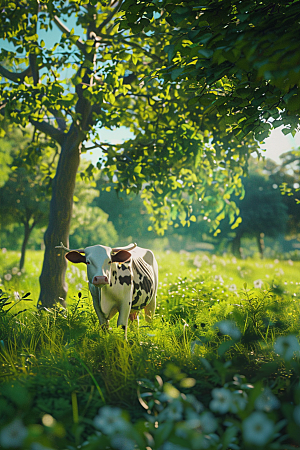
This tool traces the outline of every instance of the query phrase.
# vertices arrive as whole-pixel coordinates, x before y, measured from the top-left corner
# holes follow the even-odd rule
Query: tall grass
[[[0,299],[0,383],[0,411],[3,392],[13,383],[20,383],[30,397],[30,420],[38,422],[47,413],[71,429],[80,417],[82,422],[81,439],[89,434],[92,419],[102,405],[116,405],[127,410],[135,422],[144,415],[143,402],[137,393],[138,382],[147,384],[147,380],[172,378],[175,387],[189,393],[189,384],[180,386],[181,378],[194,379],[193,393],[205,406],[209,405],[212,388],[230,381],[235,373],[242,373],[254,381],[265,370],[265,381],[281,387],[282,391],[293,381],[273,350],[275,340],[281,335],[299,334],[300,262],[269,260],[237,260],[231,257],[210,256],[200,253],[157,253],[160,277],[156,316],[150,325],[144,320],[142,312],[139,328],[135,322],[130,326],[126,343],[122,330],[116,328],[116,318],[112,319],[108,333],[100,329],[85,279],[84,268],[69,266],[67,276],[70,285],[67,310],[59,306],[48,310],[35,308],[38,295],[38,274],[42,256],[40,252],[29,252],[24,274],[14,273],[16,254],[8,251],[2,260],[0,269],[3,293]],[[77,428],[70,432],[69,441],[78,442]],[[12,418],[20,406],[10,399]],[[210,361],[211,370],[204,361]]]

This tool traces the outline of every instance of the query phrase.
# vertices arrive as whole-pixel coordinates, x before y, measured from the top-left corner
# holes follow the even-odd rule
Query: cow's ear
[[[69,251],[65,256],[68,260],[74,263],[86,263],[86,259],[85,255],[80,253],[76,251]]]
[[[121,263],[126,262],[131,258],[131,253],[125,250],[121,250],[116,253],[111,255],[111,261],[113,262],[117,262]]]

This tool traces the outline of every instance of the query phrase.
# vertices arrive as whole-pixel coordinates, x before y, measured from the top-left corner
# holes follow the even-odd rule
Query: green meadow
[[[155,252],[159,266],[159,285],[155,318],[149,326],[141,311],[139,327],[135,322],[129,327],[127,343],[121,329],[116,329],[116,316],[110,323],[110,329],[106,332],[100,329],[88,289],[84,265],[69,265],[67,275],[69,291],[66,308],[40,309],[36,307],[38,295],[38,279],[42,257],[42,252],[28,251],[24,272],[17,270],[18,253],[8,251],[1,254],[0,276],[1,280],[0,315],[0,447],[34,449],[153,449],[170,450],[193,449],[241,449],[245,448],[286,449],[299,447],[300,405],[300,354],[299,337],[300,262],[289,260],[237,259],[229,255],[221,257],[201,252]]]

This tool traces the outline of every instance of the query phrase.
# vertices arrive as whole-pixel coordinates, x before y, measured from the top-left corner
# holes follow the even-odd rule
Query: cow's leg
[[[89,284],[90,290],[92,296],[94,309],[95,309],[101,328],[107,328],[108,326],[108,321],[102,312],[100,308],[101,294],[101,290],[92,284]]]
[[[156,293],[155,293],[149,303],[144,309],[145,309],[145,318],[147,322],[151,322],[154,316],[155,311],[156,307]]]
[[[127,331],[129,316],[130,316],[131,304],[132,302],[130,298],[127,301],[127,299],[123,301],[120,308],[119,315],[117,323],[117,327],[121,325],[125,332],[125,338],[127,341]]]

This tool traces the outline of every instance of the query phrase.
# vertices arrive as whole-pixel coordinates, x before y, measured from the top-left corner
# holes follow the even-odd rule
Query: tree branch
[[[29,61],[34,84],[35,86],[38,84],[39,78],[39,74],[37,66],[37,56],[34,54],[29,54]]]
[[[48,111],[54,116],[60,131],[65,131],[67,128],[66,120],[61,111],[58,111],[54,109],[50,108],[48,108]]]
[[[67,26],[63,24],[57,16],[54,16],[54,22],[60,30],[62,32],[68,35],[68,38],[71,34],[71,33]],[[83,41],[79,38],[76,42],[75,44],[81,51],[85,51],[85,45]]]
[[[163,59],[162,59],[154,53],[152,53],[148,52],[145,48],[134,42],[127,42],[127,39],[129,39],[132,37],[130,36],[127,37],[122,37],[124,38],[119,41],[125,44],[130,45],[140,50],[149,57],[160,62],[161,63],[163,63]]]
[[[57,129],[50,124],[44,121],[39,121],[34,119],[30,117],[29,120],[32,125],[37,129],[43,133],[49,136],[55,140],[61,145],[63,144],[65,137],[65,135],[63,131]]]
[[[31,67],[30,66],[26,68],[23,72],[12,72],[0,65],[0,75],[1,75],[5,78],[9,79],[11,81],[18,83],[22,83],[24,80],[26,76],[30,76],[32,73]]]
[[[114,16],[119,10],[122,4],[123,0],[119,0],[121,1],[117,1],[116,4],[115,8],[110,12],[105,20],[101,23],[97,29],[97,33],[101,31],[111,20]],[[110,4],[113,5],[113,2]]]

